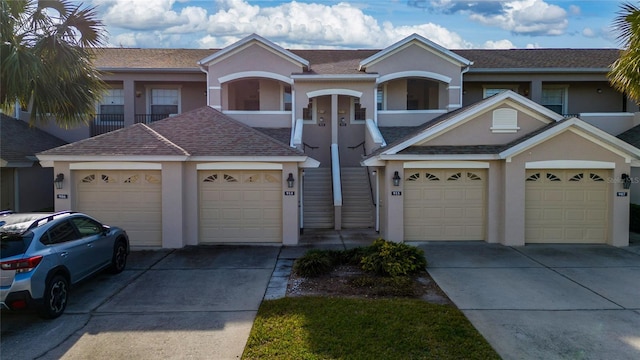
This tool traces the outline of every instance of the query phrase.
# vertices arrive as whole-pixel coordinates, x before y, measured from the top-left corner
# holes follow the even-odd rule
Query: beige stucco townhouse
[[[255,34],[223,49],[192,52],[198,60],[180,69],[180,57],[162,60],[160,51],[104,49],[102,61],[112,90],[99,108],[105,114],[95,126],[118,124],[119,129],[37,154],[41,163],[64,175],[65,185],[56,191],[56,210],[80,210],[128,230],[133,246],[175,248],[189,245],[223,243],[261,243],[296,244],[304,228],[373,228],[392,241],[460,241],[475,240],[513,245],[532,243],[600,243],[627,246],[631,190],[623,183],[640,157],[639,149],[615,136],[639,123],[623,96],[608,88],[602,70],[613,52],[603,52],[575,66],[582,77],[542,66],[545,59],[528,56],[530,80],[523,80],[523,71],[496,70],[488,52],[451,51],[415,34],[381,50],[287,50]],[[601,95],[607,98],[601,112],[580,112],[581,107],[569,107],[568,94],[579,87],[586,105]],[[116,64],[129,56],[137,70]],[[500,58],[523,56],[522,52],[506,53]],[[170,68],[159,69],[161,61],[173,62]],[[480,58],[478,65],[464,55]],[[576,54],[562,52],[560,58]],[[163,72],[172,74],[162,81]]]

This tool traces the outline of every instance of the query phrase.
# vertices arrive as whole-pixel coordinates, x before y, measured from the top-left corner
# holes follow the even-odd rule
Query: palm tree
[[[613,24],[618,33],[618,38],[623,48],[620,57],[613,63],[608,75],[610,82],[614,88],[624,93],[631,99],[640,104],[640,8],[630,3],[626,3],[621,5]]]
[[[72,5],[69,0],[0,0],[0,105],[4,111],[17,104],[30,110],[32,123],[39,122],[43,123],[53,119],[59,126],[70,127],[87,122],[95,112],[95,104],[101,97],[106,87],[92,63],[94,56],[93,49],[103,43],[103,23],[96,19],[95,8],[81,8],[82,5]]]

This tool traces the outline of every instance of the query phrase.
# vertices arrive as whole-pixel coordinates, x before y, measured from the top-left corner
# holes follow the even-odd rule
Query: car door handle
[[[68,252],[63,252],[59,254],[61,255],[59,256],[63,257],[67,257],[68,256]]]
[[[87,247],[92,248],[94,246],[93,243],[89,243],[88,242]]]

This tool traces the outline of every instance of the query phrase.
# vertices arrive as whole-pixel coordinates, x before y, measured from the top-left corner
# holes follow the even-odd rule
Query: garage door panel
[[[547,242],[566,243],[602,243],[607,241],[609,188],[606,182],[598,180],[609,176],[609,172],[604,170],[566,170],[554,169],[550,170],[527,170],[527,180],[525,184],[525,229],[526,243],[543,243]],[[545,196],[540,197],[541,191]]]
[[[200,227],[200,243],[241,242],[282,242],[282,195],[281,172],[275,171],[200,171],[199,175],[200,211],[199,215]],[[209,195],[216,192],[218,200],[211,201],[214,197]]]
[[[158,247],[162,246],[162,224],[161,175],[160,171],[104,170],[85,170],[81,171],[74,171],[74,177],[76,184],[76,207],[79,211],[87,213],[108,224],[121,227],[127,231],[132,246],[149,246]]]
[[[462,169],[406,169],[405,187],[404,220],[405,240],[481,240],[485,238],[486,199],[486,171],[475,169],[469,171]]]

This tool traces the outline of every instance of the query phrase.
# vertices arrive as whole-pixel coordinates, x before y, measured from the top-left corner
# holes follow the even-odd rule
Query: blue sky
[[[257,33],[287,48],[383,48],[413,33],[417,33],[447,48],[453,49],[472,48],[611,48],[619,47],[611,26],[621,1],[520,0],[505,1],[409,0],[307,1],[245,0],[83,0],[84,5],[95,6],[109,33],[108,46],[154,48],[219,48],[230,44],[252,33]]]

